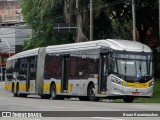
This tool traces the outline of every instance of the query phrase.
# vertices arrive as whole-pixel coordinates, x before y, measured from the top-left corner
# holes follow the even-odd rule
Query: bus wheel
[[[90,101],[99,101],[101,99],[97,97],[95,97],[95,88],[93,84],[89,86],[88,92],[88,96]]]
[[[54,83],[51,87],[50,93],[51,97],[51,99],[58,100],[63,100],[65,98],[62,96],[57,95],[56,91],[56,87]]]
[[[19,88],[19,84],[17,84],[16,87],[16,93],[17,97],[20,97]]]
[[[17,97],[17,94],[15,90],[14,86],[14,84],[12,88],[13,94],[14,95],[12,96]]]
[[[51,87],[50,93],[51,97],[51,99],[57,99],[56,91],[56,87],[54,83]]]
[[[134,101],[134,97],[131,97],[127,96],[129,97],[124,97],[123,100],[125,103],[132,103]]]

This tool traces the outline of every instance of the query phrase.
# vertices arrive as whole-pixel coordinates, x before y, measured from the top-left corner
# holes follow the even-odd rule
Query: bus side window
[[[31,57],[30,61],[31,59],[30,66],[30,78],[31,80],[35,80],[36,78],[37,64],[37,56],[33,56],[35,57]]]
[[[21,62],[19,58],[15,63],[14,70],[14,72],[20,72],[20,66]]]
[[[85,78],[85,79],[89,77],[89,58],[81,56],[83,57],[80,58],[79,69],[79,77],[81,78]]]
[[[59,54],[59,56],[57,55],[46,55],[45,62],[44,74],[44,78],[49,79],[52,77],[55,78],[61,78],[61,59]]]
[[[94,55],[89,55],[89,60],[90,58],[89,63],[89,74],[98,74],[99,66],[99,56],[97,55],[92,54]]]
[[[78,58],[74,56],[70,56],[69,67],[70,65],[69,70],[70,68],[69,73],[69,78],[72,78],[70,79],[74,78],[78,78],[79,71],[78,71],[77,67],[79,63],[79,59]]]

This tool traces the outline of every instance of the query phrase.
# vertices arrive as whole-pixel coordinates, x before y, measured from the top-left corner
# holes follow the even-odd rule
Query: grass
[[[132,102],[137,103],[160,103],[160,79],[156,79],[154,83],[154,85],[153,96],[150,98],[137,98]],[[113,101],[117,103],[120,102],[118,103],[125,102],[121,99],[117,100],[115,100]]]

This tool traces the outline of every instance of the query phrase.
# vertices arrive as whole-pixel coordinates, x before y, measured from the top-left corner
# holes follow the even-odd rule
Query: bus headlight
[[[152,81],[149,81],[149,86],[152,86],[154,84],[154,80],[150,80]]]
[[[111,80],[112,82],[117,84],[122,85],[122,80],[118,79],[114,77],[112,77]]]

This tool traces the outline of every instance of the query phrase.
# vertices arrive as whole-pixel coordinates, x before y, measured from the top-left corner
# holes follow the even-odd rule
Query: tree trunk
[[[75,7],[75,0],[64,0],[64,10],[65,22],[68,23],[72,23],[73,21],[73,16],[74,12],[73,12],[75,9],[74,5]]]
[[[85,4],[87,2],[83,1],[83,2],[81,0],[82,5],[81,3],[80,5],[80,1],[79,0],[65,0],[64,3],[64,10],[65,22],[68,23],[76,23],[77,25],[77,33],[75,35],[75,42],[79,42],[88,41],[88,40],[84,34],[85,33],[86,33],[87,29],[87,25],[88,21],[87,16],[88,18],[87,12],[85,11],[88,4],[89,3]],[[80,8],[81,7],[84,9],[80,10]],[[75,16],[75,20],[74,18]],[[84,33],[83,32],[84,30]]]

